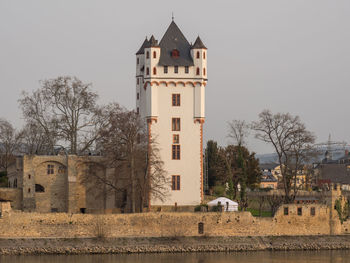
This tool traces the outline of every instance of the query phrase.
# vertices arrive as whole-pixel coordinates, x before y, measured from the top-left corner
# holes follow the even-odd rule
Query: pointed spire
[[[158,42],[153,35],[152,35],[147,44],[145,47],[145,48],[154,47],[159,47]]]
[[[136,55],[143,54],[144,54],[144,50],[145,46],[149,43],[148,42],[147,35],[142,45],[138,51],[137,51]]]
[[[199,36],[198,36],[195,42],[191,48],[194,49],[207,49],[203,43]]]
[[[174,21],[174,13],[172,11],[172,21]]]

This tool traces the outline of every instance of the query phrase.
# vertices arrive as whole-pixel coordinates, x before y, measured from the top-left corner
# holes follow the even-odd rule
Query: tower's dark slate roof
[[[149,41],[147,40],[147,36],[139,50],[137,51],[136,55],[143,54],[144,54],[144,49],[146,45],[147,45]]]
[[[152,35],[148,42],[145,46],[145,48],[154,47],[159,47],[158,42],[154,37],[153,35]]]
[[[187,40],[174,21],[172,21],[166,32],[161,40],[159,44],[161,51],[159,65],[174,66],[193,66],[193,60],[190,53],[191,46]],[[174,49],[178,50],[180,54],[178,58],[172,58],[171,53]]]
[[[195,42],[192,47],[193,48],[203,49],[207,49],[203,43],[199,36],[198,36]]]

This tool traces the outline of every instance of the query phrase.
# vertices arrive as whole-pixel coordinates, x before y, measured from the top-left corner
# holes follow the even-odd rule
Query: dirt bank
[[[90,254],[123,253],[150,253],[173,252],[208,252],[231,251],[246,251],[269,250],[309,250],[350,249],[350,236],[344,235],[338,236],[280,236],[258,237],[189,237],[158,238],[108,238],[104,239],[86,238],[26,238],[10,239],[0,238],[0,255],[27,254]]]

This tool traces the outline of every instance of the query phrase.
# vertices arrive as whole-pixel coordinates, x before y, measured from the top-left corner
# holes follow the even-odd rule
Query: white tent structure
[[[227,198],[223,197],[220,197],[216,199],[209,202],[208,201],[208,206],[210,207],[217,206],[221,205],[223,207],[223,211],[228,212],[234,211],[238,211],[238,203]]]

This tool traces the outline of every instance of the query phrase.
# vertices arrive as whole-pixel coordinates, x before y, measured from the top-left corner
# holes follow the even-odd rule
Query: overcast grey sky
[[[39,88],[38,80],[65,75],[74,75],[86,82],[91,82],[100,96],[100,104],[115,101],[129,108],[135,107],[135,54],[145,37],[154,34],[159,41],[171,21],[171,11],[175,13],[175,21],[190,42],[199,34],[208,49],[208,74],[209,80],[206,91],[206,109],[205,138],[217,140],[221,144],[227,144],[227,121],[233,119],[256,120],[259,112],[266,108],[276,112],[288,112],[298,115],[317,136],[319,141],[326,141],[330,132],[334,140],[344,140],[350,142],[350,124],[348,111],[350,95],[350,0],[262,0],[172,1],[160,0],[156,1],[54,0],[30,1],[0,0],[0,117],[4,117],[19,127],[23,124],[17,101],[22,90],[30,91]],[[259,153],[271,152],[271,148],[250,138],[249,148]]]

